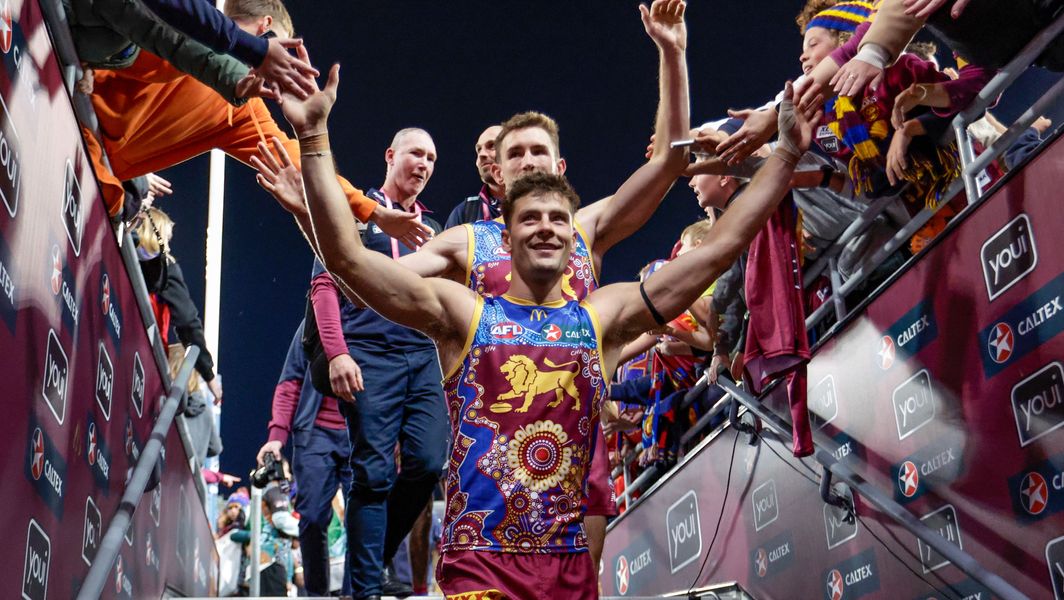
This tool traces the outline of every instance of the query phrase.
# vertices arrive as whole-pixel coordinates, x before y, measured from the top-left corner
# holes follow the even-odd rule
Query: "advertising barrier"
[[[1064,171],[1064,142],[1058,140],[972,213],[816,353],[809,366],[809,404],[814,428],[840,445],[836,456],[952,543],[1032,598],[1064,598],[1064,335],[1064,255],[1056,246],[1064,230],[1064,212],[1057,206],[1059,174]],[[601,580],[606,595],[645,595],[683,591],[692,586],[735,579],[756,598],[990,598],[990,593],[904,529],[857,499],[857,521],[821,501],[816,486],[821,472],[813,460],[797,461],[769,433],[754,446],[728,428],[610,527]],[[786,398],[772,396],[764,402],[778,414],[788,414]],[[711,542],[719,516],[722,522],[715,542]]]
[[[0,272],[0,391],[6,411],[0,423],[3,481],[0,492],[7,543],[0,545],[0,560],[11,567],[3,580],[3,598],[73,598],[86,574],[150,430],[165,391],[117,244],[105,211],[37,1],[6,0],[0,9]],[[160,597],[164,593],[203,596],[215,589],[217,559],[210,531],[177,430],[173,428],[165,441],[161,484],[142,498],[104,598]]]

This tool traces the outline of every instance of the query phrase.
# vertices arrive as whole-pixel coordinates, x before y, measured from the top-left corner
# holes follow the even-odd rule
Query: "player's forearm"
[[[645,288],[648,295],[663,318],[670,321],[688,308],[722,272],[732,264],[764,225],[788,190],[794,167],[774,154],[764,165],[744,192],[729,207],[706,240],[694,250],[672,261],[647,281]]]
[[[686,152],[680,148],[671,148],[671,141],[687,138],[690,132],[689,83],[685,52],[679,49],[659,50],[659,104],[655,124],[655,145],[652,160],[662,158],[676,168],[685,166]]]
[[[670,148],[670,141],[687,138],[690,131],[689,96],[686,56],[682,50],[666,49],[659,51],[659,104],[655,124],[655,148],[651,160],[639,168],[618,190],[612,198],[602,201],[601,211],[596,222],[594,237],[594,251],[599,258],[611,247],[632,234],[646,223],[660,204],[665,195],[687,166],[686,150],[682,148]]]
[[[321,259],[330,272],[340,273],[339,267],[353,259],[360,253],[366,251],[356,233],[356,223],[347,205],[346,197],[336,178],[336,172],[331,153],[327,151],[302,151],[302,171],[313,238],[316,242]],[[324,143],[328,148],[328,135],[326,131]]]

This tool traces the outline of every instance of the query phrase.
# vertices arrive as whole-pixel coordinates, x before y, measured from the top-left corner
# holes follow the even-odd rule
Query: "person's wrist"
[[[791,166],[792,168],[796,166],[801,156],[794,151],[789,148],[785,148],[784,144],[780,144],[772,151],[772,156],[773,156]]]
[[[297,133],[301,155],[307,156],[322,155],[329,153],[330,147],[328,132],[324,127],[318,127],[313,129],[308,128],[305,132]]]
[[[854,60],[859,60],[881,70],[886,68],[890,61],[890,53],[884,48],[874,43],[869,42],[862,45],[854,57]]]

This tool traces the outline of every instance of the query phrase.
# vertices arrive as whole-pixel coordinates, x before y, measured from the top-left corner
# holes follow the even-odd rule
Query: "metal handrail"
[[[970,106],[957,115],[952,123],[958,145],[962,168],[961,176],[951,185],[943,196],[944,200],[935,210],[923,209],[884,247],[863,263],[841,287],[832,286],[832,294],[842,300],[868,277],[874,269],[898,249],[944,205],[963,190],[967,193],[969,205],[975,204],[984,195],[975,182],[975,177],[993,161],[1002,155],[1012,144],[1064,91],[1064,79],[1053,86],[1000,137],[978,157],[974,156],[967,133],[967,126],[982,116],[987,108],[1040,56],[1052,41],[1064,32],[1064,12],[1054,22],[1038,34],[984,86]],[[841,234],[835,243],[803,275],[804,284],[807,288],[828,267],[828,261],[837,255],[848,242],[861,233],[882,213],[895,197],[879,199]],[[806,329],[814,328],[832,309],[838,310],[838,305],[829,306],[825,303],[806,318]]]
[[[862,497],[871,505],[886,515],[925,544],[935,550],[974,580],[991,590],[996,596],[1008,600],[1022,600],[1028,598],[1000,576],[985,567],[969,554],[946,540],[943,536],[934,531],[886,494],[867,482],[846,464],[835,457],[840,446],[826,436],[816,436],[822,439],[814,440],[815,460]],[[721,375],[717,384],[743,405],[774,432],[785,439],[791,439],[792,425],[739,387],[728,377]]]
[[[195,346],[190,346],[186,351],[183,361],[164,401],[150,436],[134,467],[115,514],[102,539],[96,556],[77,595],[77,600],[87,600],[99,598],[109,578],[109,573],[121,549],[124,534],[131,524],[133,515],[143,495],[162,452],[164,443],[184,395],[195,362],[201,350]]]

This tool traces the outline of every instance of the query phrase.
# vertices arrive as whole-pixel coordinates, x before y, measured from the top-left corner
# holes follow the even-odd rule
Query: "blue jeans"
[[[298,485],[295,507],[300,514],[299,537],[303,560],[305,589],[313,596],[329,596],[330,580],[328,530],[333,514],[331,503],[338,487],[348,496],[351,487],[352,471],[349,463],[351,450],[348,431],[344,429],[334,430],[315,426],[307,432],[293,432],[293,472]],[[345,576],[342,592],[346,594],[351,593],[349,577]]]
[[[412,352],[373,353],[351,349],[351,355],[361,368],[366,390],[357,393],[354,405],[344,405],[353,448],[351,459],[353,478],[346,517],[352,590],[355,599],[381,593],[381,572],[385,559],[390,559],[428,501],[444,467],[448,449],[449,421],[441,384],[442,375],[435,348]],[[400,472],[395,459],[396,443],[400,446]]]

